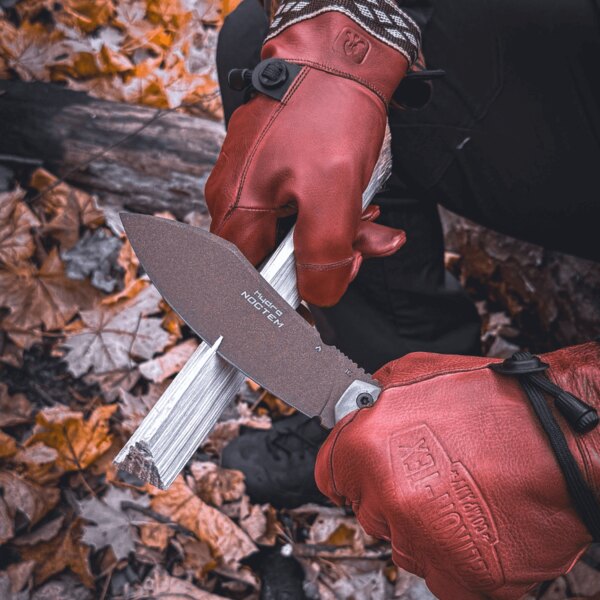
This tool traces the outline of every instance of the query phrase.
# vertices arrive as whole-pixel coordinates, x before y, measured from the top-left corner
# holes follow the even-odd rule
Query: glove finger
[[[404,231],[368,221],[362,221],[359,225],[356,238],[354,244],[354,249],[362,254],[365,258],[382,257],[392,255],[403,246],[406,241],[406,235]]]
[[[373,221],[377,219],[380,215],[381,211],[379,206],[371,204],[363,211],[361,218],[362,221]]]
[[[306,302],[319,306],[331,306],[337,303],[358,271],[362,260],[361,254],[353,249],[353,242],[357,226],[360,221],[360,194],[346,194],[346,190],[339,190],[335,197],[320,202],[314,201],[302,201],[302,198],[312,197],[307,193],[302,194],[297,203],[299,207],[294,238],[298,287],[301,296]],[[357,198],[356,202],[347,201],[348,198]],[[343,193],[346,200],[341,200]]]
[[[271,210],[256,210],[240,208],[236,208],[220,221],[212,221],[211,226],[211,232],[235,244],[255,267],[261,263],[274,248],[276,243],[277,213]]]

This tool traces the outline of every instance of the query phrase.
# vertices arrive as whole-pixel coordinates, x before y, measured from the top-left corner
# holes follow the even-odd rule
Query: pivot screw
[[[361,393],[357,398],[356,402],[358,407],[361,408],[366,408],[370,407],[374,404],[374,400],[372,396],[370,394],[366,393]]]

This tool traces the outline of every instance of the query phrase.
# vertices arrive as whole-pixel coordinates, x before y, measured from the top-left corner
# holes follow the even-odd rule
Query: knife
[[[325,426],[332,426],[336,417],[357,406],[357,401],[366,406],[376,399],[378,388],[371,378],[335,349],[323,344],[317,334],[294,312],[300,301],[296,286],[292,230],[259,274],[231,244],[193,227],[141,215],[123,214],[122,219],[131,243],[147,273],[164,297],[182,317],[207,343],[201,345],[146,417],[114,461],[117,466],[165,490],[169,486],[211,430],[221,413],[238,391],[247,375],[306,414],[320,417]],[[341,368],[345,375],[327,382],[322,374],[318,379],[318,395],[313,395],[312,381],[316,374],[297,367],[293,386],[288,381],[289,373],[269,369],[275,365],[247,363],[247,353],[253,333],[252,327],[262,330],[263,322],[255,322],[258,314],[280,332],[286,327],[282,318],[285,311],[287,323],[292,323],[285,333],[298,327],[304,344],[314,344],[304,359],[303,367],[339,373]],[[254,319],[243,323],[243,329],[214,328],[220,321],[198,312],[201,300],[224,308],[223,297],[216,292],[220,285],[231,283],[231,272],[218,273],[216,265],[244,273],[245,290],[238,290],[242,300],[255,311]],[[388,129],[372,178],[363,196],[363,207],[367,206],[389,175],[391,167],[390,135]],[[224,323],[240,325],[237,320],[241,313],[221,314]],[[208,248],[208,254],[218,262],[210,264],[203,261],[203,252]],[[260,339],[281,343],[285,336],[272,336]],[[295,352],[294,347],[277,346],[277,352]],[[215,293],[206,296],[209,281]],[[195,257],[184,265],[183,255]],[[239,298],[235,295],[235,307],[240,311]],[[279,367],[288,369],[289,365],[283,361]],[[250,352],[261,351],[254,345]],[[242,345],[235,348],[236,338]]]

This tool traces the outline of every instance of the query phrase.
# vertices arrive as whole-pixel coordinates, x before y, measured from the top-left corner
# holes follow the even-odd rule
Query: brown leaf
[[[30,526],[34,525],[58,503],[60,496],[59,490],[55,488],[46,488],[36,484],[12,472],[6,471],[0,471],[0,488],[2,492],[0,499],[0,545],[14,536],[14,522],[19,512],[26,517]]]
[[[32,407],[25,395],[21,394],[10,395],[6,384],[0,382],[0,427],[10,427],[29,422],[32,418]]]
[[[206,542],[209,546],[214,557],[222,560],[226,563],[234,563],[255,551],[256,547],[247,535],[233,521],[216,509],[203,502],[186,484],[180,475],[167,491],[158,491],[151,500],[151,508],[194,532],[198,539]]]
[[[17,452],[17,448],[15,439],[2,431],[0,431],[0,458],[6,458],[12,456]]]
[[[211,462],[205,462],[195,461],[190,467],[193,479],[193,483],[196,494],[204,501],[215,506],[220,506],[225,502],[229,502],[237,500],[241,498],[245,490],[244,475],[241,471],[222,468]]]
[[[93,229],[104,223],[104,212],[98,207],[94,197],[63,182],[56,185],[58,178],[40,167],[32,174],[30,185],[39,192],[44,192],[40,199],[41,205],[47,219],[44,228],[44,232],[49,234],[59,241],[63,250],[71,248],[79,239],[80,228],[84,226]]]
[[[35,580],[36,585],[41,584],[53,575],[62,571],[66,568],[70,568],[79,577],[86,587],[90,588],[94,587],[94,577],[90,570],[89,561],[90,548],[81,542],[82,527],[81,520],[77,519],[67,529],[51,540],[29,547],[25,546],[20,549],[21,557],[26,560],[32,560],[36,561]]]
[[[205,575],[217,567],[217,563],[214,559],[207,543],[184,536],[178,536],[178,540],[184,551],[183,567],[188,571],[192,573],[195,578],[202,581]]]
[[[26,441],[27,447],[41,441],[47,446],[55,449],[58,453],[56,464],[66,471],[85,469],[109,449],[112,443],[108,420],[118,408],[114,404],[97,407],[88,419],[84,420],[83,413],[69,410],[63,406],[44,409],[38,413],[33,435]]]
[[[139,262],[128,239],[126,237],[120,250],[117,262],[119,266],[125,271],[124,281],[124,286],[127,287],[136,280],[139,267]]]
[[[161,297],[153,286],[148,286],[137,295],[130,299],[111,306],[101,306],[94,310],[81,312],[81,328],[70,334],[64,344],[68,351],[66,358],[70,370],[77,378],[91,369],[96,373],[101,373],[135,367],[134,358],[150,359],[156,353],[162,351],[170,340],[170,336],[160,325],[160,318],[148,318],[149,315],[157,312]]]
[[[240,427],[243,426],[259,429],[270,429],[271,425],[271,419],[265,415],[263,416],[257,416],[253,414],[248,406],[244,404],[238,404],[237,409],[240,416],[235,419],[231,419],[217,423],[204,443],[203,442],[202,448],[209,453],[220,454],[222,450],[230,441],[238,436]]]
[[[26,562],[14,563],[8,566],[6,571],[0,572],[0,591],[9,592],[9,596],[4,600],[24,600],[25,596],[17,593],[26,587],[30,588],[33,572],[35,565],[34,561],[24,561]],[[25,591],[26,597],[30,595]],[[11,589],[6,589],[8,587]]]
[[[15,265],[28,258],[33,254],[35,248],[31,229],[40,225],[39,221],[26,204],[22,200],[26,194],[20,187],[11,192],[0,193],[0,263]]]
[[[189,339],[182,343],[175,346],[162,355],[149,361],[139,364],[139,372],[147,379],[155,383],[159,383],[179,372],[198,347],[198,342],[194,339]]]
[[[6,20],[0,17],[0,51],[8,67],[14,70],[23,81],[41,80],[47,80],[49,76],[49,67],[65,52],[62,43],[62,35],[57,31],[49,31],[40,23],[32,24],[25,20],[17,29]]]
[[[2,321],[2,327],[10,332],[11,338],[17,343],[27,344],[27,332],[43,324],[48,331],[60,329],[82,308],[90,307],[98,296],[98,292],[87,282],[69,280],[65,275],[63,266],[56,249],[53,249],[39,269],[31,264],[23,264],[17,267],[8,267],[0,270],[0,305],[9,308],[10,314]]]
[[[270,504],[260,505],[252,505],[246,496],[242,502],[240,513],[240,525],[256,544],[272,546],[276,543],[277,537],[281,530],[281,526],[278,521],[276,511]]]
[[[205,591],[190,582],[171,576],[161,567],[156,567],[152,572],[136,590],[130,596],[130,600],[144,600],[148,598],[159,598],[162,600],[223,600],[223,597]]]
[[[120,412],[123,418],[121,424],[124,431],[129,434],[132,434],[160,397],[166,388],[166,385],[160,385],[150,384],[148,393],[141,395],[134,395],[122,389],[119,392],[119,404]]]
[[[61,23],[68,27],[74,28],[78,28],[85,32],[92,32],[102,26],[107,24],[114,12],[114,6],[111,0],[61,0],[62,11],[55,13],[55,18]]]
[[[19,451],[14,458],[14,462],[22,466],[27,477],[32,480],[42,484],[54,483],[61,477],[64,471],[57,463],[58,453],[54,448],[51,448],[42,443],[36,443]]]
[[[64,522],[64,516],[60,516],[26,534],[22,535],[17,538],[13,539],[11,543],[16,546],[32,546],[42,542],[49,541],[59,534]]]
[[[140,525],[140,539],[143,544],[147,546],[161,551],[165,550],[174,534],[173,528],[168,525],[160,523],[149,523]]]

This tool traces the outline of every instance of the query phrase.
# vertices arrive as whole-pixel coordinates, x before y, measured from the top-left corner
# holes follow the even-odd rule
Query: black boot
[[[315,419],[309,419],[300,413],[275,422],[270,430],[244,429],[240,436],[227,445],[222,454],[222,467],[240,470],[245,474],[247,491],[253,503],[269,503],[276,507],[292,508],[308,502],[324,502],[326,498],[318,491],[314,478],[314,469],[317,453],[328,432],[320,426]]]

